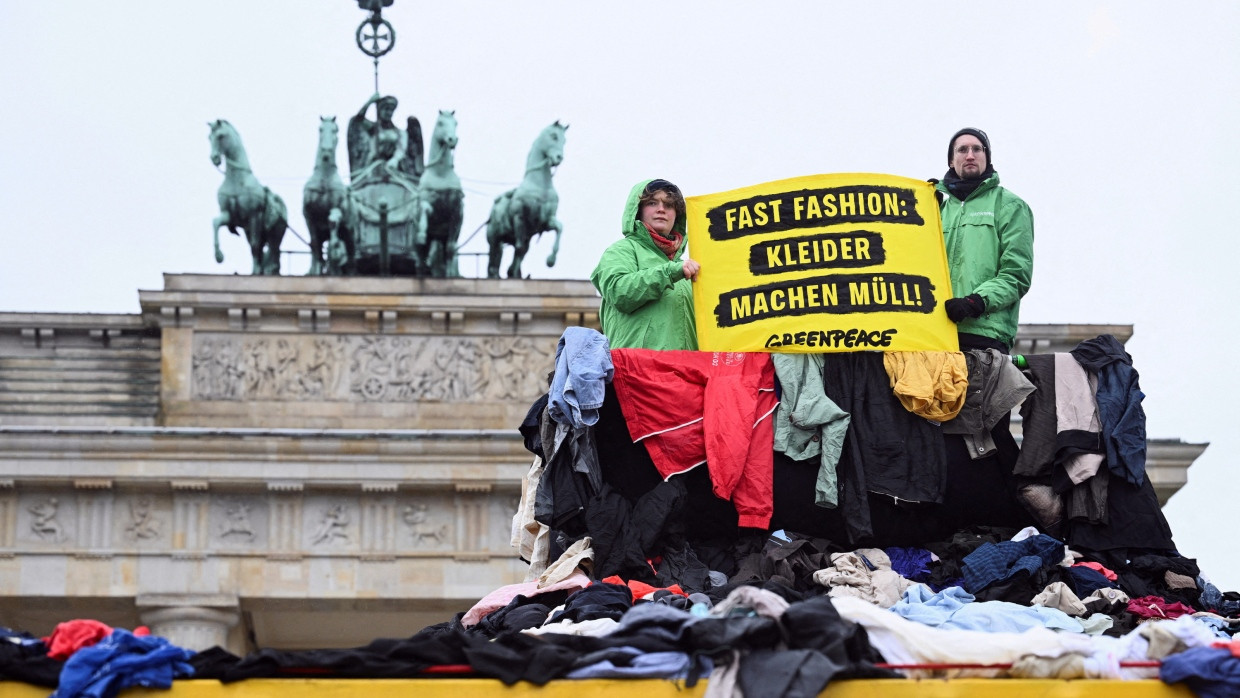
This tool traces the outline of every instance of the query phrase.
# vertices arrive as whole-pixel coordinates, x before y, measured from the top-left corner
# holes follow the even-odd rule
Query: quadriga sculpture
[[[464,198],[460,180],[454,170],[454,151],[458,141],[456,133],[457,123],[454,112],[441,110],[431,135],[428,160],[419,184],[421,200],[428,208],[426,228],[426,247],[423,253],[424,267],[431,277],[459,277],[456,247],[462,225],[464,212]]]
[[[281,197],[262,185],[253,174],[238,132],[228,121],[221,119],[207,124],[210,128],[211,160],[218,168],[222,161],[225,165],[225,178],[217,193],[220,213],[213,221],[213,235],[216,263],[222,263],[224,258],[219,242],[219,229],[226,225],[233,234],[238,234],[238,228],[243,229],[251,250],[253,261],[252,273],[256,275],[278,275],[280,267],[280,245],[287,226],[287,208]]]
[[[528,156],[524,178],[520,185],[496,198],[487,223],[487,238],[489,245],[488,278],[497,278],[505,244],[514,246],[513,259],[507,273],[507,278],[522,278],[521,265],[533,237],[549,230],[555,230],[555,242],[546,262],[549,267],[554,266],[562,231],[562,223],[555,218],[558,205],[558,196],[552,185],[553,168],[562,163],[566,126],[557,121],[541,131]]]
[[[346,134],[350,164],[350,182],[344,204],[342,225],[352,236],[354,256],[351,265],[358,274],[371,275],[419,276],[424,274],[423,263],[419,253],[426,245],[426,214],[429,206],[423,203],[418,186],[424,168],[422,154],[422,133],[417,117],[408,117],[406,131],[401,131],[392,120],[397,103],[397,98],[375,94],[351,120]],[[377,105],[377,119],[371,122],[366,115],[371,104]]]

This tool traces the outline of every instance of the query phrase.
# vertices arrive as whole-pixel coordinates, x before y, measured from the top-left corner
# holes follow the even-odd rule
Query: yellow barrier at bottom
[[[254,679],[228,684],[212,680],[178,680],[170,691],[135,688],[122,692],[122,698],[410,698],[609,698],[701,698],[707,684],[704,680],[689,690],[680,683],[654,679],[612,680],[605,679],[555,680],[542,687],[523,682],[510,687],[495,679]],[[1102,695],[1119,698],[1192,698],[1193,693],[1182,685],[1168,685],[1156,680],[1117,681],[1103,680],[997,679],[939,679],[909,680],[845,680],[831,684],[819,695],[825,698],[984,698],[1001,694],[1005,698],[1082,698]],[[41,687],[12,682],[0,682],[0,698],[45,698],[50,691]]]

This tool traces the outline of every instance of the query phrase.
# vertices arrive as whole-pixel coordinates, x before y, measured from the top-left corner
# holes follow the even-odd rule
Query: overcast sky
[[[1166,509],[1178,546],[1224,589],[1240,589],[1240,543],[1234,530],[1237,369],[1227,364],[1237,346],[1236,210],[1240,195],[1240,3],[1092,2],[991,3],[671,2],[397,2],[384,13],[397,29],[396,49],[381,61],[380,89],[398,97],[397,122],[416,114],[429,132],[438,109],[455,110],[459,122],[457,168],[466,188],[465,236],[485,221],[492,198],[517,183],[537,132],[557,119],[568,124],[566,156],[555,177],[565,231],[558,266],[545,268],[549,234],[532,249],[525,271],[537,278],[586,278],[604,247],[617,238],[624,197],[635,180],[655,176],[671,179],[692,196],[809,173],[878,172],[921,178],[943,175],[949,134],[967,124],[987,130],[1002,183],[1030,203],[1036,220],[1035,281],[1022,306],[1021,321],[1135,324],[1128,348],[1141,375],[1150,437],[1212,443]],[[225,263],[213,260],[210,229],[222,176],[210,162],[207,121],[225,117],[239,129],[257,177],[287,201],[291,226],[304,235],[300,190],[312,171],[320,115],[336,114],[342,125],[374,91],[372,65],[352,39],[364,14],[352,0],[0,1],[0,207],[5,245],[0,257],[0,311],[138,312],[137,289],[162,289],[161,273],[249,273],[249,252],[241,239],[221,233]],[[306,255],[295,255],[285,272],[304,273]],[[485,250],[481,233],[465,249]],[[290,234],[285,249],[306,249]]]

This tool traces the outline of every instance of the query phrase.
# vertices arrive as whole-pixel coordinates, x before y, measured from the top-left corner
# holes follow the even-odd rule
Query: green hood
[[[627,199],[622,220],[622,231],[625,236],[639,241],[653,249],[658,250],[645,227],[637,218],[639,210],[639,202],[646,186],[654,179],[646,179],[636,184],[631,190]],[[684,251],[687,241],[685,217],[678,214],[673,226],[673,231],[680,233],[684,236],[678,254]]]
[[[609,338],[611,348],[640,348],[662,350],[694,350],[698,349],[694,312],[692,283],[684,277],[682,257],[686,247],[684,242],[671,260],[659,249],[642,223],[637,220],[638,202],[650,179],[633,186],[626,203],[622,223],[623,238],[608,246],[591,276],[591,281],[601,294],[600,319],[603,333]],[[686,222],[678,215],[672,229],[683,234]]]

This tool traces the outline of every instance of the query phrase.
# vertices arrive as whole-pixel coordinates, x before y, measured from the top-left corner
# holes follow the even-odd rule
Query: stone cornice
[[[1082,341],[1106,334],[1114,335],[1121,343],[1126,343],[1133,333],[1133,326],[1121,324],[1072,324],[1054,323],[1037,324],[1025,323],[1019,326],[1017,336],[1012,349],[1012,353],[1049,353],[1069,351]]]
[[[139,303],[147,320],[165,322],[171,313],[164,309],[193,309],[195,314],[239,307],[276,313],[328,307],[334,315],[390,310],[414,315],[456,311],[471,314],[501,310],[537,311],[541,314],[561,314],[568,311],[598,312],[599,298],[589,280],[563,280],[352,278],[313,278],[302,276],[231,276],[187,274],[164,274],[165,288],[161,290],[139,290]]]
[[[329,430],[265,429],[0,427],[0,456],[5,476],[19,485],[63,483],[85,478],[111,478],[119,485],[145,485],[168,486],[187,478],[206,478],[212,486],[266,487],[270,481],[307,481],[317,487],[367,488],[405,486],[517,485],[533,460],[516,430]]]
[[[123,330],[140,329],[145,326],[142,316],[135,314],[102,314],[80,313],[28,312],[0,312],[0,329],[21,329],[29,327],[47,327],[66,330],[77,329],[114,329]]]
[[[450,333],[513,334],[518,324],[536,323],[540,329],[558,334],[565,324],[597,325],[599,299],[591,282],[579,280],[427,279],[408,278],[273,277],[166,274],[164,289],[138,291],[144,321],[161,326],[257,330],[368,331],[384,333]],[[464,323],[474,319],[486,320],[482,325]]]

